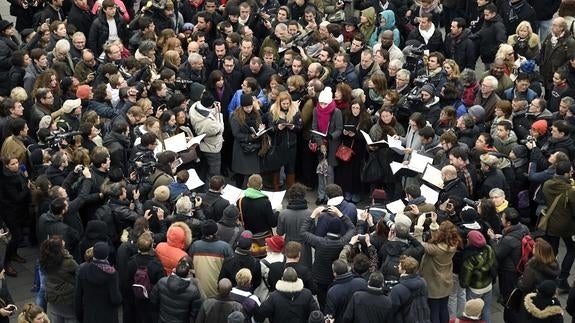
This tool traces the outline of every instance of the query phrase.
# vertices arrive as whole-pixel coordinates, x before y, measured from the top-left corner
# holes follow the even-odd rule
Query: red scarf
[[[330,102],[326,107],[322,108],[319,103],[317,104],[316,109],[317,124],[319,132],[323,133],[327,133],[331,116],[336,107],[335,101]]]

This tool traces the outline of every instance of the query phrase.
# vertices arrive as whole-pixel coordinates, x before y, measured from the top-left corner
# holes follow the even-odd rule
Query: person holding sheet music
[[[268,117],[268,128],[271,128],[270,132],[272,149],[275,149],[274,153],[279,154],[282,158],[278,160],[282,163],[275,165],[278,169],[270,169],[273,173],[273,184],[275,192],[279,190],[280,178],[279,170],[283,165],[286,176],[286,184],[287,188],[291,187],[295,182],[295,171],[297,143],[298,134],[302,126],[302,120],[299,111],[298,103],[293,101],[288,91],[280,92],[275,102],[271,106]],[[261,166],[265,169],[271,165],[264,165]]]
[[[352,148],[354,153],[349,161],[345,161],[339,160],[339,165],[335,170],[335,181],[343,190],[345,200],[357,203],[360,201],[360,195],[363,185],[359,174],[361,170],[362,163],[365,158],[365,154],[366,150],[365,141],[359,133],[360,130],[368,131],[371,125],[370,115],[366,110],[363,104],[360,100],[354,99],[351,103],[351,108],[343,111],[343,122],[344,126],[342,134],[342,145]]]
[[[409,124],[406,136],[402,137],[397,136],[394,138],[401,138],[402,144],[406,149],[404,151],[404,159],[403,163],[407,165],[411,159],[411,155],[413,151],[419,151],[423,145],[421,141],[421,136],[419,136],[419,130],[424,128],[427,124],[425,116],[422,113],[416,112],[410,116],[409,120]],[[417,184],[420,182],[413,176],[416,175],[412,172],[407,173],[397,173],[404,176],[402,181],[404,187],[411,184]]]
[[[153,133],[156,137],[156,144],[154,148],[154,154],[158,154],[164,150],[163,141],[161,137],[160,122],[156,117],[151,116],[147,117],[143,124],[139,126],[134,129],[134,134],[137,136],[132,146],[136,146],[140,144],[142,135],[146,133]]]
[[[260,172],[260,159],[258,155],[263,143],[262,137],[253,132],[266,129],[265,128],[260,111],[253,107],[253,99],[251,95],[242,95],[240,102],[241,107],[235,110],[230,118],[230,125],[234,139],[231,170],[235,173],[235,183],[237,187],[242,188],[246,186],[246,175],[256,174]]]
[[[325,204],[327,201],[325,190],[326,186],[334,183],[334,167],[338,166],[338,161],[335,155],[341,141],[341,136],[343,129],[342,111],[337,109],[333,98],[332,89],[327,87],[319,94],[318,103],[313,112],[312,131],[313,135],[312,139],[319,147],[317,151],[319,160],[318,170],[317,168],[318,178],[318,187],[316,205]]]

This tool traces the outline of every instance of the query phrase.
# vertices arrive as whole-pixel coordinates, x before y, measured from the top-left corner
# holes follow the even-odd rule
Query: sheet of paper
[[[367,133],[362,130],[360,130],[361,133],[366,141],[367,145],[382,144],[387,144],[387,141],[383,140],[377,141],[378,142],[373,142],[371,138]]]
[[[273,192],[269,191],[260,191],[263,193],[268,196],[269,199],[273,210],[281,210],[282,208],[282,202],[286,193],[285,189],[284,191]]]
[[[315,134],[319,135],[323,137],[326,137],[326,134],[322,133],[318,131],[312,130],[309,131],[312,132],[314,134]]]
[[[431,164],[433,161],[433,159],[429,157],[420,154],[416,151],[413,151],[411,155],[410,161],[409,164],[409,168],[419,173],[423,173],[428,163]]]
[[[420,188],[421,192],[421,196],[424,196],[426,199],[426,203],[435,204],[438,200],[439,196],[439,192],[435,190],[424,184],[422,184]]]
[[[441,175],[441,171],[430,164],[427,164],[427,165],[423,173],[422,179],[427,182],[439,188],[443,188],[444,183]]]
[[[194,170],[193,168],[188,170],[189,176],[189,180],[185,183],[189,190],[194,190],[194,189],[202,186],[205,184],[199,177],[195,169]]]
[[[392,170],[392,173],[395,174],[401,169],[406,167],[407,166],[401,163],[397,162],[393,161],[395,162],[391,162],[390,166]]]
[[[188,148],[195,144],[199,144],[203,139],[206,135],[207,134],[203,134],[196,136],[189,140],[187,144]]]
[[[185,133],[182,132],[174,136],[168,138],[164,140],[164,145],[166,150],[172,151],[177,153],[188,149]]]
[[[399,199],[399,200],[394,201],[387,204],[386,207],[388,210],[395,214],[403,213],[404,209],[405,209],[405,205],[403,201],[404,200]]]
[[[387,138],[387,142],[390,148],[394,148],[400,150],[400,151],[404,151],[405,149],[406,148],[402,146],[402,143],[400,139],[395,139],[391,136],[388,135]]]
[[[232,185],[228,184],[227,184],[222,191],[222,197],[230,202],[230,204],[236,205],[237,204],[237,200],[243,195],[243,190]]]

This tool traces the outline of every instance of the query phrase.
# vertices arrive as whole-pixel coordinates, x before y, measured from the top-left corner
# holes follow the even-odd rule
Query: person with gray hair
[[[491,75],[487,75],[482,81],[480,87],[480,91],[477,92],[475,99],[474,104],[482,106],[485,110],[485,120],[491,120],[494,116],[496,104],[502,99],[496,94],[496,90],[498,86],[498,79]]]
[[[540,73],[544,80],[544,84],[552,84],[553,75],[557,67],[565,65],[571,56],[575,51],[575,41],[567,25],[565,18],[561,17],[553,18],[550,34],[542,41],[539,59]]]
[[[190,53],[187,60],[184,64],[180,70],[179,76],[180,78],[200,83],[205,84],[207,80],[205,74],[204,61],[202,56],[198,53]]]
[[[167,219],[168,223],[174,223],[180,221],[186,223],[192,231],[192,241],[195,241],[201,239],[202,235],[201,229],[203,224],[206,219],[202,210],[199,208],[202,202],[202,197],[196,196],[193,202],[189,196],[185,195],[179,198],[176,202],[175,207],[175,213],[168,216]]]
[[[565,120],[567,116],[567,113],[570,109],[575,103],[575,99],[569,96],[562,97],[559,103],[559,107],[558,111],[553,113],[553,120]]]
[[[52,51],[48,54],[48,58],[50,66],[58,72],[59,78],[61,80],[65,77],[69,76],[73,76],[75,67],[71,57],[70,52],[71,47],[70,42],[66,39],[59,39],[56,43]]]

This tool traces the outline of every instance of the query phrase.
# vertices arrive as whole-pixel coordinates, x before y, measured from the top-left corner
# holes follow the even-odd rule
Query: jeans
[[[448,301],[449,297],[445,297],[438,299],[432,299],[428,298],[428,303],[430,308],[431,316],[431,323],[447,323],[449,320]]]
[[[460,286],[458,276],[457,274],[453,274],[453,287],[451,295],[449,297],[448,305],[450,317],[460,317],[463,313],[464,308],[466,300],[466,290]]]
[[[561,238],[565,244],[566,248],[566,253],[561,264],[561,272],[559,276],[559,280],[567,280],[569,277],[571,268],[575,259],[575,242],[570,238]],[[551,236],[545,236],[544,238],[552,247],[556,255],[558,254],[559,244],[559,237]]]
[[[466,291],[466,296],[467,300],[481,298],[484,302],[484,306],[481,315],[481,319],[485,321],[485,323],[491,323],[490,315],[490,311],[492,296],[492,290],[489,291],[483,294],[476,294],[472,292],[468,287]]]
[[[46,277],[43,271],[39,268],[39,264],[37,262],[36,266],[37,266],[36,270],[38,271],[39,279],[40,282],[38,291],[36,295],[35,304],[41,307],[46,311],[47,307],[46,292]]]
[[[539,26],[539,36],[540,42],[543,42],[549,33],[552,21],[552,19],[548,20],[540,21],[537,21],[537,22]]]
[[[58,304],[48,303],[48,310],[47,314],[49,318],[52,323],[76,323],[78,322],[76,318],[73,304]]]
[[[334,182],[334,170],[333,166],[329,165],[328,166],[328,173],[327,177],[320,174],[318,174],[318,189],[317,191],[318,199],[327,199],[325,190],[327,185],[329,184],[333,184]]]

